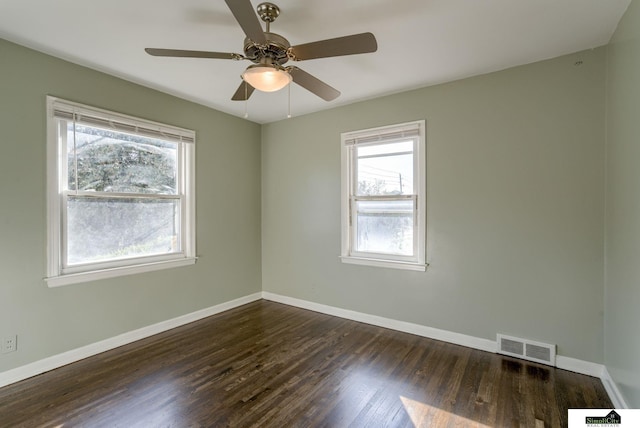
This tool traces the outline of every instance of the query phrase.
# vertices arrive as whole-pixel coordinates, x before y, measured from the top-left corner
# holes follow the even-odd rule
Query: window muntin
[[[48,97],[49,147],[49,206],[48,211],[49,231],[48,284],[53,286],[137,272],[144,265],[144,271],[195,263],[194,143],[195,132],[151,122]]]
[[[425,265],[424,247],[425,243],[424,159],[424,120],[394,126],[343,134],[343,241],[342,258],[345,262],[386,266],[423,270]]]

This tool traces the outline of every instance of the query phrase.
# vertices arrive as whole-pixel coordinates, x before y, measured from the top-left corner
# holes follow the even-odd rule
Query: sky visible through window
[[[398,143],[363,146],[357,148],[358,168],[358,184],[357,195],[413,194],[413,141],[407,141]]]

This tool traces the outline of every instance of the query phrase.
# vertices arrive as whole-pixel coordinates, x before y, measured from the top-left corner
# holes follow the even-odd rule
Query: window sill
[[[380,267],[391,268],[396,269],[416,271],[426,271],[428,264],[423,264],[399,261],[375,259],[349,256],[340,256],[342,263]]]
[[[190,257],[180,259],[128,266],[77,273],[67,274],[58,276],[45,278],[46,285],[50,288],[98,280],[153,271],[191,265],[196,263],[197,257]]]

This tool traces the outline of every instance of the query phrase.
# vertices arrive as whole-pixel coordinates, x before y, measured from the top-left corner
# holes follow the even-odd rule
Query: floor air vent
[[[512,337],[500,334],[497,335],[498,349],[498,353],[524,359],[548,365],[555,366],[556,346],[551,344],[536,342],[530,340]]]

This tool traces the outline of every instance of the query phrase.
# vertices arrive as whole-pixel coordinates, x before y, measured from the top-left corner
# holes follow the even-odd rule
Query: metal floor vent
[[[498,353],[536,362],[548,365],[555,366],[556,352],[556,345],[537,342],[526,339],[519,338],[498,334],[497,337],[498,349]]]

